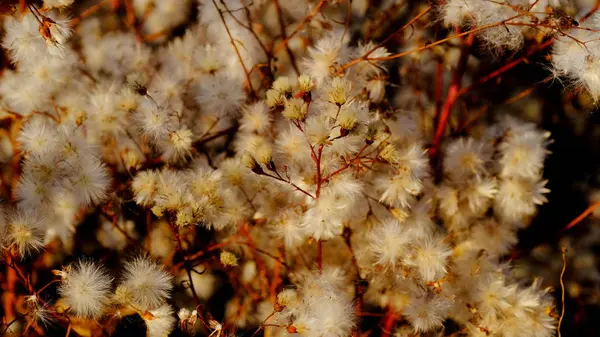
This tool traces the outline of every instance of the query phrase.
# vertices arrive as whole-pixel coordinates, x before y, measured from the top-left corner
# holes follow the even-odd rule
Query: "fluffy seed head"
[[[169,297],[172,286],[171,282],[172,278],[161,266],[145,257],[137,257],[124,265],[123,280],[119,287],[128,294],[127,299],[134,305],[140,309],[147,310],[159,307]]]
[[[109,300],[112,278],[108,276],[104,268],[90,261],[84,260],[80,260],[74,264],[67,267],[63,273],[63,278],[60,286],[58,290],[69,309],[74,315],[79,317],[98,318],[102,313]]]

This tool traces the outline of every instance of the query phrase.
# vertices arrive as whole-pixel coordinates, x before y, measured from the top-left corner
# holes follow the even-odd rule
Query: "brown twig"
[[[74,26],[78,25],[81,21],[83,19],[95,13],[100,9],[102,5],[103,5],[110,0],[103,0],[91,6],[82,12],[70,22]]]
[[[301,31],[308,22],[312,20],[312,18],[320,12],[322,8],[327,2],[327,0],[320,0],[319,2],[313,9],[300,23],[292,33],[274,48],[273,55],[276,55],[281,49],[286,47],[286,46],[293,37]]]
[[[225,28],[231,44],[233,47],[237,56],[241,66],[244,72],[250,93],[252,96],[256,96],[251,81],[249,73],[245,65],[241,55],[235,42],[232,36],[229,28],[225,20],[223,13],[217,4],[215,0],[212,0],[213,3]]]
[[[440,40],[403,52],[383,57],[372,58],[366,57],[360,57],[353,60],[345,64],[341,67],[343,71],[353,66],[362,61],[386,61],[395,59],[399,58],[422,51],[447,42],[451,40],[491,28],[500,26],[505,24],[510,21],[522,16],[522,14],[519,14],[499,22],[483,25],[469,30],[461,33],[456,34]]]
[[[287,36],[283,19],[283,16],[279,2],[279,0],[273,0],[274,5],[277,12],[278,22],[279,22],[280,32],[282,38],[285,42],[287,40]],[[296,74],[299,76],[300,74],[299,68],[298,68],[295,57],[289,46],[286,42],[285,47],[286,51],[290,59],[290,61]]]
[[[345,165],[333,172],[328,175],[324,178],[322,179],[322,183],[324,183],[336,175],[342,172],[348,168],[353,164],[354,164],[357,159],[359,159],[362,153],[369,145],[365,144],[354,158],[348,161]]]
[[[189,286],[197,306],[201,303],[201,302],[196,292],[191,272],[192,267],[189,266],[188,262],[185,258],[185,253],[183,250],[182,243],[180,235],[178,226],[171,223],[171,228],[175,236],[176,240],[176,249],[182,253],[184,257],[183,260],[183,264],[187,274],[189,281]]]

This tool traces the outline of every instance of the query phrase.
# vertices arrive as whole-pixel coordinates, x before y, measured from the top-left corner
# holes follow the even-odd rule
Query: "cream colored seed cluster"
[[[135,24],[118,24],[120,17],[109,10],[69,21],[66,13],[73,0],[45,0],[39,9],[31,4],[4,21],[2,45],[13,64],[0,77],[0,113],[17,124],[16,137],[0,132],[2,162],[16,166],[9,200],[0,205],[0,248],[13,264],[37,258],[64,267],[53,270],[59,287],[50,301],[27,283],[27,315],[38,327],[84,321],[72,328],[84,336],[100,324],[109,335],[123,316],[138,315],[145,322],[147,337],[165,337],[177,329],[189,335],[230,336],[235,331],[262,330],[271,337],[346,337],[362,334],[362,314],[385,312],[395,336],[435,335],[451,324],[468,337],[555,336],[557,321],[555,303],[540,279],[518,273],[502,259],[516,247],[518,230],[527,227],[548,194],[543,166],[552,141],[549,133],[517,117],[501,114],[491,122],[477,121],[477,126],[447,133],[440,148],[433,149],[435,99],[404,66],[399,72],[402,84],[391,84],[392,52],[373,41],[353,41],[359,27],[343,24],[347,18],[367,18],[370,1],[346,1],[132,0],[128,12]],[[437,5],[432,16],[447,26],[466,30],[491,25],[476,35],[489,50],[518,50],[532,33],[528,23],[545,18],[490,1],[448,0]],[[592,44],[584,58],[567,38],[556,40],[552,60],[557,73],[571,78],[597,96]],[[84,256],[70,256],[79,249],[83,226],[92,226],[96,221],[94,246],[125,255],[116,269]],[[232,297],[216,299],[224,302],[224,320],[216,321],[207,304],[226,282],[234,286]],[[436,71],[431,49],[407,58],[406,64],[420,67],[429,78]],[[441,68],[456,69],[457,59],[451,52],[437,59]],[[560,5],[560,1],[537,1],[531,10]],[[426,28],[415,24],[415,40],[429,38]],[[390,10],[397,1],[382,1],[380,11]],[[493,25],[514,15],[513,25]]]

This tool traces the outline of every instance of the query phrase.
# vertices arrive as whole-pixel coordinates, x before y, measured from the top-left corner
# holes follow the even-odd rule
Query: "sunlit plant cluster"
[[[544,161],[551,153],[552,135],[536,125],[526,104],[508,114],[501,106],[468,106],[460,100],[519,64],[535,53],[546,51],[547,83],[555,79],[595,103],[600,96],[600,51],[598,6],[557,0],[441,0],[435,1],[371,0],[114,0],[110,1],[24,0],[2,4],[2,48],[7,59],[0,78],[0,138],[1,186],[0,239],[3,297],[1,335],[47,335],[112,336],[133,317],[141,320],[148,337],[165,337],[176,331],[191,336],[265,336],[342,337],[378,334],[385,336],[440,336],[547,337],[556,335],[561,311],[552,291],[534,272],[516,272],[510,261],[519,230],[528,226],[547,197]],[[498,69],[482,76],[477,69],[503,58]],[[508,103],[525,100],[531,89],[513,93]]]

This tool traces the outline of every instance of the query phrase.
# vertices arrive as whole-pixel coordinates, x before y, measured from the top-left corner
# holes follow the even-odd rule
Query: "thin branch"
[[[567,249],[563,247],[562,250],[562,257],[563,265],[560,276],[561,296],[562,308],[560,317],[558,323],[557,327],[558,337],[561,337],[561,327],[565,312],[565,289],[563,279],[566,268],[566,257]]]
[[[345,64],[341,67],[343,71],[344,70],[349,68],[358,63],[362,61],[385,61],[399,58],[422,51],[444,43],[454,39],[491,28],[503,25],[510,21],[523,16],[520,14],[506,19],[500,22],[483,25],[461,33],[453,35],[443,39],[425,45],[421,47],[419,47],[403,52],[384,57],[371,58],[367,57],[367,58],[360,57],[353,60]]]
[[[444,104],[439,116],[436,116],[436,127],[433,142],[429,152],[430,156],[434,159],[437,158],[442,137],[443,137],[452,107],[459,96],[459,91],[463,75],[466,69],[469,53],[470,55],[470,48],[474,39],[474,35],[469,35],[462,49],[458,64],[453,76],[452,83],[450,87]]]
[[[274,48],[273,55],[276,55],[280,50],[286,46],[293,37],[301,31],[308,22],[312,20],[313,17],[319,13],[324,5],[326,4],[327,0],[320,0],[319,2],[313,9],[300,23],[292,33],[278,45]]]
[[[597,201],[593,203],[583,212],[566,225],[561,231],[562,232],[566,231],[578,224],[594,211],[596,208],[600,206],[600,201]]]
[[[232,45],[233,46],[241,66],[242,66],[250,92],[253,96],[257,96],[253,89],[249,73],[246,67],[239,51],[226,22],[222,11],[218,6],[215,0],[212,1],[215,7],[218,12],[222,22],[226,30],[228,36]]]
[[[283,40],[286,41],[287,37],[285,29],[285,25],[283,20],[283,16],[279,2],[279,0],[273,0],[274,5],[277,12],[278,20],[280,28],[280,33]],[[285,48],[295,72],[299,77],[300,74],[299,69],[297,65],[295,57],[293,53],[289,47],[289,44],[285,43]]]

